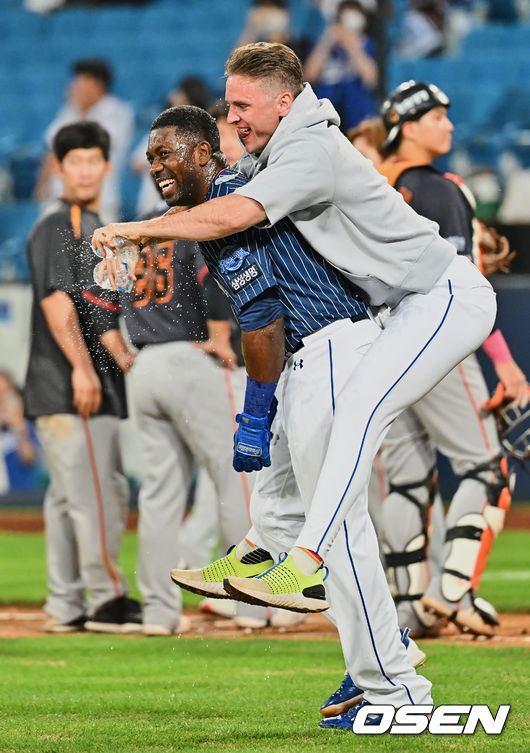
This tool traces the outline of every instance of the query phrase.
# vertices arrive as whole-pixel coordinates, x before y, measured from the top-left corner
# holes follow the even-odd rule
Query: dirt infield
[[[185,615],[190,619],[191,627],[185,636],[202,637],[243,638],[249,636],[259,636],[279,638],[310,639],[338,639],[335,627],[322,615],[307,615],[303,622],[295,626],[281,627],[268,627],[254,630],[237,628],[232,621],[214,615],[204,614],[196,610],[186,610]],[[496,646],[523,646],[530,647],[530,614],[508,613],[500,615],[501,624],[497,630],[497,634],[491,639],[478,638],[461,633],[453,626],[449,625],[440,637],[432,640],[469,645]],[[43,610],[35,607],[13,606],[0,606],[0,638],[33,637],[46,635],[43,628],[46,617]],[[40,511],[31,511],[27,512],[0,510],[0,531],[9,532],[43,532],[43,519]],[[530,530],[530,506],[512,508],[508,513],[505,528],[512,530]],[[129,517],[128,528],[134,530],[137,524],[137,512],[132,512]]]
[[[185,610],[185,615],[190,621],[190,629],[183,636],[196,638],[207,637],[232,638],[261,637],[301,639],[338,639],[336,628],[322,615],[307,615],[302,623],[287,627],[269,627],[255,630],[236,628],[231,620],[212,615],[204,614],[196,610]],[[443,635],[435,639],[426,639],[427,643],[433,641],[455,644],[487,646],[491,647],[524,646],[530,648],[530,614],[505,613],[500,616],[501,624],[492,639],[478,638],[460,633],[450,625],[446,628]],[[47,635],[43,628],[46,617],[44,611],[35,607],[3,606],[0,610],[0,638],[41,637]],[[132,636],[119,636],[125,639]]]
[[[0,531],[9,532],[42,532],[44,528],[43,514],[39,511],[13,511],[0,509]],[[523,506],[514,506],[508,512],[506,518],[505,529],[512,530],[526,530],[530,531],[530,506],[525,505]],[[138,512],[130,512],[128,522],[128,530],[135,530],[137,525]]]
[[[41,510],[21,511],[4,510],[0,509],[0,532],[40,533],[44,531],[44,520]],[[138,515],[136,511],[129,513],[127,529],[136,531]],[[529,512],[529,527],[530,529],[530,510]]]

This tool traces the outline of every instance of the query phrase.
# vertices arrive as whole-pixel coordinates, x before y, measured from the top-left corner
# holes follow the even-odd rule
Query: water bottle
[[[134,282],[130,273],[130,266],[125,262],[121,261],[115,275],[115,283],[117,291],[123,293],[128,293],[133,289]],[[93,276],[94,282],[103,289],[112,290],[112,288],[104,260],[95,265]],[[100,270],[103,264],[104,266],[103,278],[100,283],[98,279]]]
[[[130,292],[134,285],[130,270],[135,270],[138,258],[138,248],[135,243],[121,236],[115,236],[116,247],[116,251],[104,245],[107,259],[114,259],[118,260],[119,264],[115,277],[116,288],[120,292]],[[104,289],[112,289],[104,260],[96,265],[94,269],[94,280],[98,285]],[[99,271],[102,265],[105,266],[102,282],[98,282]],[[98,250],[94,249],[95,253],[101,258],[101,254]]]
[[[129,265],[130,268],[134,269],[138,259],[138,248],[135,243],[121,236],[115,236],[116,249],[115,250],[105,246],[106,258],[115,258]],[[93,249],[97,256],[102,257],[99,249]]]

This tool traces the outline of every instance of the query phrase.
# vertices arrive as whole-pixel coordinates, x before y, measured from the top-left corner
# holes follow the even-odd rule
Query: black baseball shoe
[[[142,610],[141,605],[138,601],[125,596],[121,596],[106,603],[99,607],[93,615],[87,619],[84,626],[86,630],[94,632],[115,633],[142,632]]]

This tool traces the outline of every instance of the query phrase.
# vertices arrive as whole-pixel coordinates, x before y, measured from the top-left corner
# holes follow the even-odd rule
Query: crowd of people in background
[[[391,0],[304,0],[323,20],[322,33],[316,40],[307,28],[294,31],[291,3],[287,0],[252,0],[242,21],[242,29],[235,46],[257,41],[280,42],[292,48],[303,62],[305,79],[311,83],[318,96],[329,98],[339,113],[345,133],[376,113],[383,78],[380,71],[382,25],[387,25],[386,38],[401,59],[430,58],[457,50],[463,38],[476,26],[490,21],[508,23],[525,18],[530,12],[530,2],[511,0],[411,0],[402,3]],[[158,202],[144,167],[145,135],[140,138],[135,121],[140,113],[134,111],[128,102],[112,93],[113,73],[108,61],[100,59],[80,59],[71,68],[72,76],[64,102],[43,135],[44,154],[33,192],[33,199],[44,204],[57,196],[58,180],[53,174],[50,145],[56,131],[63,123],[91,118],[110,131],[113,143],[112,170],[105,184],[101,212],[103,220],[112,220],[150,211]],[[174,89],[166,94],[164,105],[189,103],[210,109],[220,92],[213,92],[203,79],[190,72],[176,80]],[[33,12],[50,13],[64,7],[97,7],[126,5],[115,0],[27,0],[25,6]],[[138,177],[135,203],[128,201],[124,207],[121,194],[124,182],[130,175]],[[493,171],[485,191],[496,190],[499,204],[502,178]],[[507,159],[506,164],[510,175],[517,173],[517,186],[528,177]],[[508,218],[514,217],[512,193],[518,194],[517,187],[510,194],[510,206],[502,216]],[[9,175],[5,177],[4,195],[9,196]],[[526,217],[525,210],[516,207],[514,215]],[[138,0],[133,5],[149,5],[150,0]],[[479,194],[487,180],[478,179]],[[388,28],[396,27],[390,39]]]

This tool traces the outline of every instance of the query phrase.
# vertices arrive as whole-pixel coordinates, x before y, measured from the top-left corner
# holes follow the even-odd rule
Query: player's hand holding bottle
[[[135,243],[123,237],[115,236],[113,248],[104,245],[101,252],[100,248],[94,247],[95,254],[103,259],[94,269],[94,280],[101,288],[123,292],[130,292],[136,279],[135,272],[136,264],[138,260],[139,248]]]

